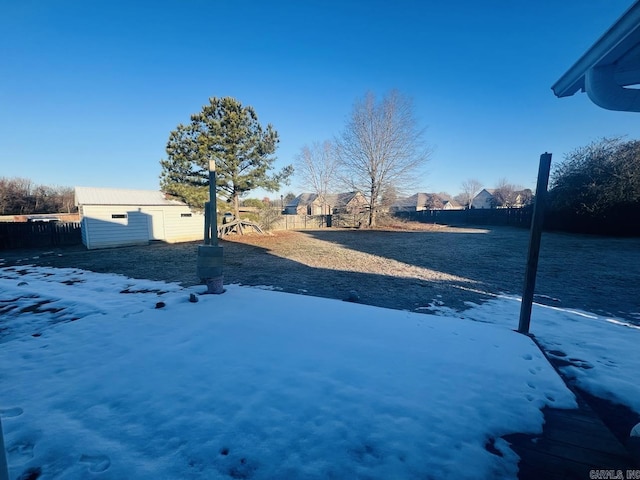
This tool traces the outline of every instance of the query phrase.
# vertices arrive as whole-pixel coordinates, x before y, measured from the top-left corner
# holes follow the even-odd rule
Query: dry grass
[[[299,231],[282,231],[267,235],[250,234],[223,239],[225,283],[272,286],[283,291],[341,299],[357,296],[362,303],[391,308],[422,311],[435,300],[456,308],[464,308],[466,301],[479,302],[499,293],[521,294],[529,235],[527,230],[505,227],[485,229],[459,228],[401,222],[378,229],[330,229]],[[640,282],[640,239],[622,239],[566,234],[544,233],[536,292],[540,301],[547,301],[559,306],[583,309],[636,321],[640,320],[637,286]],[[52,255],[34,257],[36,252],[3,252],[5,262],[82,268],[95,271],[119,273],[127,276],[179,282],[185,285],[196,285],[196,243],[181,244],[154,244],[150,246],[89,251],[79,248],[60,249]]]

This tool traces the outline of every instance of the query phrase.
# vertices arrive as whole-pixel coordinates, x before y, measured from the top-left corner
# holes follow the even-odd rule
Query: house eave
[[[574,95],[578,91],[586,92],[592,101],[603,108],[624,111],[640,111],[640,90],[626,87],[640,83],[640,0],[638,0],[606,31],[552,87],[554,94],[560,98]]]

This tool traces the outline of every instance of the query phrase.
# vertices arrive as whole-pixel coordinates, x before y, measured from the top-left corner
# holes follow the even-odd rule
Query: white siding
[[[150,240],[159,240],[171,243],[204,240],[204,215],[190,210],[188,206],[178,205],[148,206],[124,205],[82,205],[81,209],[82,213],[82,242],[89,249],[106,248],[133,245],[143,245],[148,244]],[[126,218],[113,218],[118,217],[125,214]]]
[[[165,236],[164,241],[171,243],[204,240],[204,215],[196,212],[191,211],[187,206],[173,206],[171,207],[163,207],[164,213],[164,226]],[[181,216],[187,214],[192,216]]]
[[[165,224],[164,220],[165,214],[164,210],[160,207],[151,209],[152,208],[144,208],[144,207],[140,210],[149,215],[148,219],[150,240],[165,240],[166,236],[165,231]]]
[[[88,229],[86,228],[85,223],[83,216],[83,206],[79,206],[78,210],[79,216],[80,214],[81,226],[81,236],[82,244],[88,247],[88,243],[87,236]]]
[[[476,209],[488,209],[495,208],[494,199],[492,194],[485,189],[481,190],[472,201],[472,207]]]
[[[88,249],[105,248],[130,245],[149,244],[149,233],[147,215],[134,206],[93,206],[83,205],[82,232],[83,242]]]

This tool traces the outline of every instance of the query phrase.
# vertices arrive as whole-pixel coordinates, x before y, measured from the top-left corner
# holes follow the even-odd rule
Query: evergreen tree
[[[277,191],[282,183],[287,183],[294,167],[288,166],[273,174],[269,174],[275,160],[274,154],[279,141],[277,133],[270,124],[264,129],[260,124],[253,107],[244,107],[232,97],[217,98],[213,97],[201,112],[191,116],[191,122],[187,125],[180,124],[170,135],[166,149],[168,159],[161,160],[161,187],[165,192],[181,198],[190,205],[201,207],[208,198],[209,160],[215,160],[217,191],[219,196],[232,204],[237,218],[239,217],[239,199],[259,187],[269,191]]]

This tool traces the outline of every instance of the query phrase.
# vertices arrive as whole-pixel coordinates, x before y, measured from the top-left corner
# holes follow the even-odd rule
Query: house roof
[[[558,97],[572,96],[579,91],[585,92],[594,103],[603,108],[611,110],[640,112],[640,90],[627,86],[640,84],[640,0],[636,0],[632,6],[598,39],[552,87],[554,94]]]
[[[325,203],[334,207],[346,206],[359,192],[343,192],[345,193],[327,194],[325,196]],[[319,199],[319,196],[314,193],[301,193],[286,206],[292,207],[296,207],[310,204]]]
[[[342,192],[344,193],[330,194],[325,195],[325,202],[329,205],[335,207],[343,207],[347,205],[352,199],[358,195],[358,192]]]
[[[427,193],[417,193],[408,197],[400,198],[395,202],[395,205],[401,207],[415,207],[421,205],[425,205],[427,201]]]
[[[178,200],[169,199],[163,192],[152,190],[119,189],[115,188],[82,187],[75,187],[75,201],[76,205],[137,205],[148,206],[171,205],[186,205]]]
[[[453,207],[462,207],[462,205],[453,199],[449,200],[443,200],[443,205],[447,205],[448,204],[452,206]]]
[[[417,193],[408,197],[398,199],[393,206],[400,207],[422,207],[429,206],[434,203],[439,201],[442,202],[442,200],[437,194],[433,193]]]
[[[286,206],[294,207],[311,204],[317,197],[317,194],[313,193],[302,193],[289,202]]]

